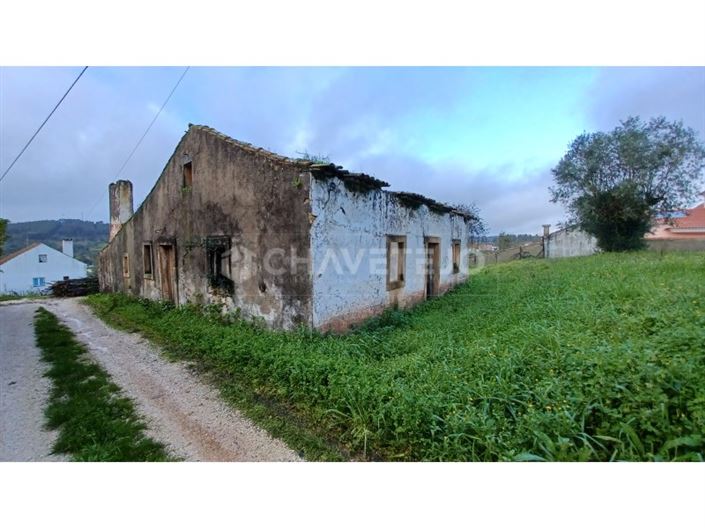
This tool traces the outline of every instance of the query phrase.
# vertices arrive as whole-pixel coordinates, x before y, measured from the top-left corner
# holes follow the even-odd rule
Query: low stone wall
[[[648,249],[654,251],[705,251],[705,239],[658,239],[654,240],[647,240]]]
[[[594,237],[578,229],[563,229],[551,234],[545,240],[545,249],[544,253],[546,258],[557,258],[592,255],[598,251],[597,242]]]

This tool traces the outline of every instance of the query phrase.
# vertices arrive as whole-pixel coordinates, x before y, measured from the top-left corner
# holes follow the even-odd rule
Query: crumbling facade
[[[302,325],[323,330],[341,331],[391,306],[408,307],[428,297],[439,295],[468,277],[468,246],[471,216],[419,195],[385,191],[386,183],[365,174],[353,174],[333,164],[286,158],[228,137],[208,127],[191,125],[141,207],[132,215],[132,190],[130,182],[120,181],[110,186],[111,240],[99,257],[99,278],[102,291],[118,292],[176,303],[220,304],[225,310],[263,321],[270,328],[289,329]]]

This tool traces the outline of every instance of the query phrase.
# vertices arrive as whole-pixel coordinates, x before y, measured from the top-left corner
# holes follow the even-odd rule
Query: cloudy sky
[[[136,208],[150,190],[189,122],[209,125],[233,137],[292,157],[301,152],[323,155],[351,170],[366,172],[391,183],[391,189],[418,192],[443,201],[477,203],[492,232],[538,233],[543,222],[555,224],[564,218],[562,208],[549,202],[550,169],[556,164],[573,138],[583,131],[608,130],[630,115],[659,116],[682,120],[697,131],[705,142],[705,68],[197,68],[191,68],[142,144],[119,177],[133,180]],[[89,68],[57,111],[0,186],[0,215],[14,221],[65,218],[79,218],[108,221],[107,188],[179,77],[184,68]],[[82,68],[0,68],[0,168],[3,172]]]

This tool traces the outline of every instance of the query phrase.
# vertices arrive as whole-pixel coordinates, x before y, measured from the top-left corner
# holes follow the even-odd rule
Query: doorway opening
[[[436,297],[439,293],[440,279],[440,237],[425,237],[426,260],[425,271],[425,297],[428,298]]]
[[[173,244],[169,243],[161,243],[159,246],[159,259],[160,285],[162,300],[169,301],[176,304],[177,293],[176,274],[176,265],[175,248]]]

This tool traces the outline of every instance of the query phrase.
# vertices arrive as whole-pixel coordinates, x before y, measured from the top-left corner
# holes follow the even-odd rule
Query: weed
[[[394,460],[601,460],[702,460],[705,449],[705,261],[703,253],[660,255],[646,252],[548,261],[525,261],[500,265],[480,271],[468,283],[439,298],[403,313],[392,310],[345,336],[332,336],[304,330],[288,333],[265,330],[240,318],[229,324],[189,308],[172,308],[119,295],[98,294],[87,301],[100,317],[122,328],[141,332],[165,346],[172,358],[194,360],[214,379],[229,400],[310,459],[352,458]]]
[[[59,435],[52,452],[70,454],[73,460],[82,461],[162,461],[169,460],[163,446],[144,435],[145,426],[138,417],[130,400],[120,395],[119,388],[111,382],[106,372],[87,358],[85,348],[75,340],[69,329],[58,322],[55,316],[43,308],[39,308],[35,317],[35,329],[43,360],[51,365],[46,375],[54,382],[46,412],[47,423],[50,428],[59,430]]]

